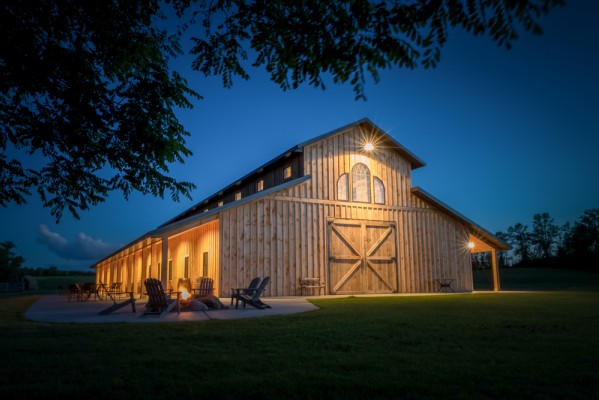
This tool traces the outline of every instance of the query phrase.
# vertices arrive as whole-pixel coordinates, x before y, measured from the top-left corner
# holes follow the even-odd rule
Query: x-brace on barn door
[[[396,225],[391,222],[384,222],[349,220],[333,220],[328,222],[329,282],[331,294],[387,293],[396,292],[398,285],[396,242]]]

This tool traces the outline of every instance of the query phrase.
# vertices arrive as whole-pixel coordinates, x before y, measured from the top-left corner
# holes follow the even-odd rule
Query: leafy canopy
[[[168,175],[170,164],[183,161],[192,152],[184,146],[187,133],[175,115],[176,108],[191,108],[190,98],[199,97],[179,74],[169,68],[168,60],[181,53],[180,40],[185,31],[193,36],[193,68],[205,75],[221,76],[225,87],[231,87],[234,76],[249,79],[248,66],[264,68],[285,91],[304,83],[323,88],[327,76],[337,83],[351,83],[357,99],[365,99],[364,86],[368,75],[378,82],[380,70],[396,66],[406,68],[433,67],[440,61],[441,49],[451,29],[460,27],[476,35],[487,34],[500,46],[509,48],[521,29],[537,34],[541,33],[538,19],[563,0],[439,0],[383,1],[351,0],[344,1],[230,0],[167,0],[176,11],[178,21],[164,21],[162,5],[158,0],[106,1],[51,0],[40,1],[4,0],[0,6],[0,171],[0,205],[24,203],[34,189],[58,221],[66,207],[73,215],[105,200],[111,191],[121,190],[126,198],[133,190],[162,197],[169,190],[174,201],[189,195],[194,185],[188,182],[179,182]],[[38,162],[23,166],[19,152]],[[171,34],[166,27],[180,27]]]
[[[33,188],[58,221],[65,207],[74,215],[104,200],[111,190],[121,190],[126,197],[134,190],[161,196],[168,190],[176,201],[181,194],[188,196],[194,185],[187,182],[178,182],[167,175],[169,163],[180,162],[191,153],[185,146],[185,138],[188,134],[175,115],[176,107],[190,107],[189,97],[196,96],[180,75],[169,70],[168,59],[180,52],[178,39],[153,26],[159,10],[158,1],[121,2],[64,0],[31,2],[6,0],[0,7],[0,49],[0,139],[0,204],[6,206],[9,202],[24,203]],[[8,145],[31,156],[28,161],[43,159],[40,168],[25,167],[18,159],[10,159],[6,151]]]

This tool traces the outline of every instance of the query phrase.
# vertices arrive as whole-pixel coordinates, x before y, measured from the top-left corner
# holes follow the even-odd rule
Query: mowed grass
[[[552,268],[500,268],[501,290],[592,290],[599,291],[599,273],[583,271]],[[491,270],[479,270],[473,271],[474,286],[475,290],[492,290],[493,284],[493,280]]]
[[[144,398],[261,398],[319,399],[434,398],[556,398],[581,399],[596,398],[599,391],[599,292],[581,291],[398,297],[314,299],[320,310],[296,315],[249,319],[184,323],[116,324],[48,324],[22,320],[22,315],[36,296],[0,298],[0,355],[0,398]]]

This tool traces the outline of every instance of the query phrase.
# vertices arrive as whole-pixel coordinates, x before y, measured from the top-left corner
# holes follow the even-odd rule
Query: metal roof
[[[512,248],[503,241],[491,233],[452,208],[441,201],[418,186],[416,186],[411,188],[411,193],[449,215],[457,219],[465,225],[469,227],[471,231],[475,236],[498,250],[509,250]]]

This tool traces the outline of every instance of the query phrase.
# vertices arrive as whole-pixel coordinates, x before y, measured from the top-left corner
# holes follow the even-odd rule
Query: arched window
[[[361,163],[358,163],[353,167],[352,172],[352,200],[358,202],[365,202],[369,203],[371,198],[370,189],[370,172],[367,166]]]
[[[382,182],[378,177],[374,177],[374,203],[379,204],[385,204],[385,190],[384,186]]]
[[[337,199],[341,201],[348,201],[349,199],[349,186],[348,175],[349,174],[345,173],[338,178],[337,187]]]

